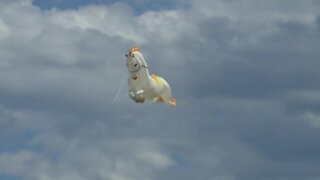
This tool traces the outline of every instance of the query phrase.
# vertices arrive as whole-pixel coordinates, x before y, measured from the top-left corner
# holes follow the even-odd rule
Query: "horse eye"
[[[137,64],[134,65],[137,66]]]
[[[128,57],[128,54],[124,55],[127,57]]]

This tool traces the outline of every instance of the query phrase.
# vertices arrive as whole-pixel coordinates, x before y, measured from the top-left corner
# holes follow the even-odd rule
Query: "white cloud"
[[[10,34],[10,30],[8,26],[7,27],[5,23],[4,25],[4,23],[0,18],[0,32],[1,36],[0,34],[0,39],[3,39],[9,36]]]
[[[178,39],[184,36],[189,32],[193,32],[197,28],[191,23],[189,23],[185,16],[185,15],[182,11],[174,10],[167,10],[169,11],[153,12],[154,11],[147,12],[138,17],[138,25],[144,33],[146,35],[150,36],[149,38],[155,41],[159,40],[167,42],[169,44],[174,42]]]
[[[44,132],[33,141],[34,145],[38,144],[44,147],[43,152],[27,150],[23,150],[16,152],[4,153],[0,153],[0,172],[9,175],[17,175],[27,179],[55,179],[60,180],[73,179],[71,180],[93,179],[134,180],[138,179],[143,180],[151,179],[155,172],[168,167],[173,161],[161,153],[155,153],[160,150],[153,148],[147,151],[145,148],[155,147],[151,141],[147,140],[132,139],[126,140],[113,140],[109,138],[102,141],[91,143],[79,138],[66,138],[56,133]],[[137,146],[138,142],[143,142],[144,146]]]
[[[288,98],[296,100],[305,101],[311,103],[319,103],[320,101],[320,91],[315,91],[301,90],[303,91],[293,92],[287,95]]]
[[[310,112],[306,112],[302,114],[303,119],[307,121],[309,123],[310,127],[318,129],[320,128],[320,115],[317,113]]]
[[[143,152],[139,152],[138,156],[137,154],[138,159],[142,160],[143,161],[152,166],[158,167],[161,168],[166,168],[173,164],[172,160],[170,159],[165,155],[161,153],[153,152],[147,152],[141,151]]]
[[[251,21],[255,23],[266,23],[267,21],[282,20],[299,20],[309,22],[314,20],[316,12],[319,10],[319,6],[315,6],[315,2],[311,1],[303,2],[298,0],[288,1],[278,1],[274,0],[270,1],[266,1],[260,0],[256,1],[248,0],[237,1],[229,0],[231,1],[215,0],[204,0],[200,1],[191,1],[194,9],[197,13],[202,14],[209,17],[218,16],[224,16],[234,20],[245,21]]]
[[[0,156],[0,167],[2,171],[4,171],[9,174],[17,174],[22,175],[20,174],[28,173],[28,164],[33,164],[34,162],[32,161],[36,158],[36,154],[30,151],[26,151],[25,150],[15,153],[2,153]]]
[[[137,44],[145,43],[146,41],[141,32],[139,27],[135,23],[135,19],[131,8],[123,4],[115,4],[108,6],[88,6],[78,9],[80,10],[58,11],[54,10],[48,13],[52,22],[66,28],[74,29],[89,30],[95,30],[101,33],[105,34],[110,37],[119,37]]]

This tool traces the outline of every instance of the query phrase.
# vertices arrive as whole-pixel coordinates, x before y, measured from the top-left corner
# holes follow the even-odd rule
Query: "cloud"
[[[129,2],[84,5],[71,9],[42,9],[29,0],[0,1],[0,4],[0,153],[0,175],[28,179],[109,179],[114,180],[159,179],[319,179],[319,147],[317,142],[319,123],[318,78],[319,4],[315,1],[292,1],[288,2],[268,1],[187,1],[188,5],[177,0],[172,8],[139,11]],[[176,108],[170,110],[162,104],[156,105],[147,104],[136,105],[127,98],[111,103],[119,87],[126,79],[125,54],[130,46],[140,46],[147,60],[151,72],[166,78],[171,85],[178,104]],[[120,96],[126,96],[125,87]]]

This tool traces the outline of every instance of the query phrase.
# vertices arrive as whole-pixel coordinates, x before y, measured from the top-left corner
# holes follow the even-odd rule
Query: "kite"
[[[133,46],[126,55],[127,59],[126,65],[130,74],[128,81],[129,97],[137,103],[143,103],[147,100],[152,100],[154,103],[159,102],[165,102],[168,106],[172,107],[176,105],[176,100],[172,96],[170,87],[166,80],[154,74],[150,75],[149,73],[149,69],[145,60],[139,48]]]

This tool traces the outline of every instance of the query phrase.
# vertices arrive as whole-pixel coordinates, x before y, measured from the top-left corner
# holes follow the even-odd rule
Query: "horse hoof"
[[[138,103],[144,103],[145,100],[143,99],[139,99],[134,102]]]
[[[154,104],[155,103],[164,101],[162,100],[164,99],[160,96],[159,96],[153,99]]]
[[[171,106],[176,106],[176,100],[174,98],[170,98],[169,103]]]

